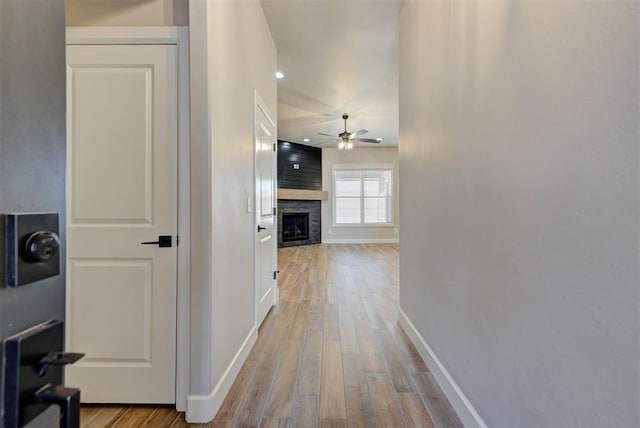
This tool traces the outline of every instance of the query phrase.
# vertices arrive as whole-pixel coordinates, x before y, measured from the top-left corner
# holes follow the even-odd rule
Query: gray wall
[[[406,2],[401,21],[400,130],[401,228],[400,239],[400,305],[487,425],[501,427],[640,426],[639,277],[639,7],[637,1],[506,1]]]
[[[64,231],[65,207],[65,21],[63,0],[0,0],[0,214],[19,212],[60,212],[60,230]],[[13,289],[4,287],[4,216],[0,223],[0,340],[47,319],[64,320],[64,263],[60,263],[63,273],[59,276]],[[64,232],[61,237],[64,249]]]
[[[254,199],[254,97],[257,90],[276,121],[277,103],[275,74],[276,64],[276,51],[259,1],[218,1],[190,0],[189,5],[190,18],[191,100],[191,302],[191,381],[187,418],[212,417],[222,402],[248,352],[251,338],[255,338],[256,330],[255,320],[254,263],[255,212],[247,213],[247,199]]]

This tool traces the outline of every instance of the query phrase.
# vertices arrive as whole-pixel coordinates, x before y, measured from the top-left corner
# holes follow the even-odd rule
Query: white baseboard
[[[366,238],[368,239],[322,239],[322,244],[370,244],[393,243],[399,243],[399,238],[393,238],[382,239],[370,238],[372,239]]]
[[[404,312],[399,308],[399,323],[407,334],[432,373],[438,384],[456,412],[465,427],[472,427],[487,428],[487,426],[461,390],[428,344]]]
[[[209,394],[201,395],[187,395],[187,409],[185,418],[188,423],[206,423],[213,420],[237,376],[250,351],[253,347],[257,339],[257,329],[255,326],[246,338],[220,379],[213,389]]]

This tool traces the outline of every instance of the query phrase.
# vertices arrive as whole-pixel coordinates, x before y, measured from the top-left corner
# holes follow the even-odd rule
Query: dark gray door
[[[30,212],[55,212],[59,214],[59,226],[61,242],[60,275],[15,288],[8,287],[5,277],[5,242],[4,215],[0,220],[0,330],[0,340],[49,319],[64,320],[65,300],[64,248],[65,210],[65,25],[64,0],[0,0],[0,214]],[[3,398],[0,402],[0,417],[4,415]],[[3,375],[0,369],[0,383]]]

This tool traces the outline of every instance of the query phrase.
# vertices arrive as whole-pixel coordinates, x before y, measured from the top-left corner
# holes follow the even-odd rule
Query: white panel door
[[[122,403],[175,403],[177,227],[177,59],[175,45],[67,46],[68,187],[67,232],[67,350],[86,353],[86,357],[66,370],[67,384],[82,388],[82,402]],[[157,241],[160,235],[171,236],[172,247],[140,243]]]
[[[275,219],[276,183],[276,159],[275,154],[276,136],[275,125],[266,112],[263,104],[258,100],[255,110],[256,194],[256,220],[257,224],[256,255],[256,306],[257,326],[261,324],[269,310],[276,303],[277,295],[276,277],[277,239],[277,231]]]

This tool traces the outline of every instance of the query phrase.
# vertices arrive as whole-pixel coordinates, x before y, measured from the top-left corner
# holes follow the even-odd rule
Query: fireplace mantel
[[[328,200],[328,192],[320,190],[289,189],[283,188],[279,188],[277,194],[277,198],[281,200]]]

